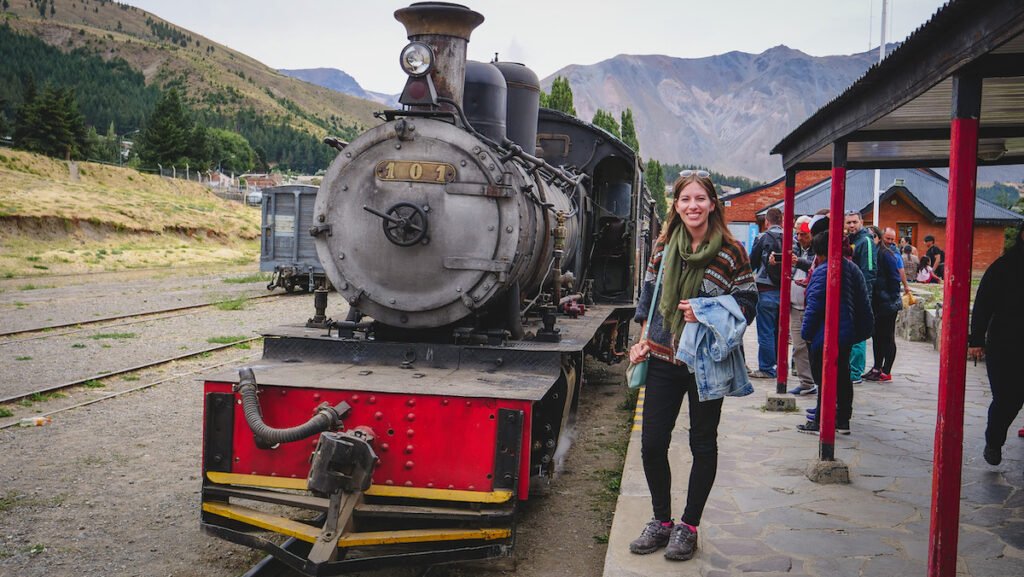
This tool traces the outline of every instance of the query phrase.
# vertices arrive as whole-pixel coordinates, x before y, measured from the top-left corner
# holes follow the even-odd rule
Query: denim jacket
[[[754,391],[748,378],[742,351],[742,338],[748,323],[736,299],[731,294],[717,297],[696,298],[689,301],[698,322],[686,323],[675,358],[686,364],[696,378],[699,400],[703,402],[728,396],[746,396]]]

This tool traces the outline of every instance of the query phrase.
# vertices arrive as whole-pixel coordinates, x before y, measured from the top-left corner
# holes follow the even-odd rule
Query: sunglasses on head
[[[688,169],[680,172],[679,175],[680,178],[686,178],[691,176],[695,176],[699,178],[709,178],[711,174],[707,171],[703,170],[692,170]]]

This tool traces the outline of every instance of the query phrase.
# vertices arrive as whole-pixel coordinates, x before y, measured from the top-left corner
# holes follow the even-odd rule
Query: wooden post
[[[819,439],[819,459],[827,461],[834,460],[837,388],[839,341],[839,308],[841,297],[843,224],[844,218],[847,147],[846,141],[835,141],[833,145],[833,154],[829,232],[827,282],[822,379],[820,390]]]
[[[953,90],[947,232],[941,342],[939,363],[938,408],[934,449],[933,483],[929,541],[928,577],[954,577],[956,572],[966,369],[966,361],[976,187],[978,135],[982,89],[981,77],[959,73],[953,77]]]
[[[791,311],[791,282],[793,258],[793,232],[795,193],[795,179],[796,171],[792,169],[787,169],[785,175],[781,275],[779,314],[777,333],[777,394],[785,394],[787,390],[787,381],[789,373],[789,340],[790,336],[789,327]]]

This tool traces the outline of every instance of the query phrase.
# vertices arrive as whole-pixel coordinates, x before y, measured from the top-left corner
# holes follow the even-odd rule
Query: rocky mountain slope
[[[770,149],[798,124],[860,77],[877,58],[877,51],[845,56],[814,57],[781,45],[759,54],[734,52],[703,58],[684,59],[658,55],[622,55],[591,65],[570,65],[542,80],[542,88],[548,91],[555,76],[567,77],[572,88],[577,112],[581,118],[590,119],[598,107],[610,111],[616,116],[627,107],[633,110],[643,156],[667,162],[710,166],[720,172],[765,180],[776,178],[782,173],[780,157],[769,155]]]
[[[209,109],[215,113],[229,116],[237,110],[249,109],[319,137],[340,127],[364,128],[378,123],[371,114],[380,104],[288,77],[252,58],[164,20],[139,8],[106,0],[19,0],[10,3],[0,18],[15,30],[33,35],[58,48],[68,51],[80,49],[109,58],[121,58],[145,75],[147,83],[154,82],[163,87],[174,86],[184,90],[189,104],[198,109]]]
[[[341,70],[333,68],[315,68],[311,69],[279,69],[278,72],[290,77],[296,78],[316,85],[364,99],[369,100],[393,107],[398,108],[397,95],[390,95],[366,90],[349,74]]]

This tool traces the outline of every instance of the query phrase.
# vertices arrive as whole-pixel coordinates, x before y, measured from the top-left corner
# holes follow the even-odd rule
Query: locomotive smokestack
[[[421,42],[430,46],[434,52],[435,66],[430,75],[439,96],[450,98],[462,107],[468,41],[472,31],[484,21],[484,16],[461,5],[442,2],[420,2],[394,12],[394,17],[406,27],[409,40]]]

